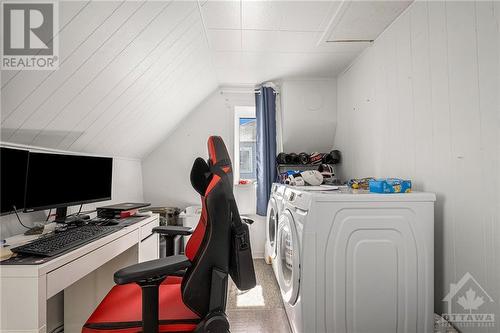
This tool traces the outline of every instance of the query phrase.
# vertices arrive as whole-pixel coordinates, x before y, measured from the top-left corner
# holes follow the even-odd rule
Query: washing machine
[[[297,192],[286,189],[284,196],[282,213],[279,215],[277,234],[277,254],[275,260],[275,273],[280,289],[283,301],[289,322],[293,332],[305,332],[302,317],[303,312],[302,303],[304,293],[301,289],[301,281],[303,273],[302,266],[304,265],[302,255],[304,222],[303,218],[307,216],[310,205],[311,198],[309,194],[301,195],[296,198]],[[300,215],[295,215],[298,210]],[[305,296],[307,302],[309,296]]]
[[[278,224],[278,219],[282,211],[283,203],[283,198],[285,187],[284,185],[277,183],[273,183],[272,185],[270,197],[268,204],[266,219],[266,231],[265,254],[265,261],[269,264],[273,265],[273,270],[276,275],[276,265],[274,261],[276,254],[276,239]]]
[[[433,326],[434,207],[435,195],[431,193],[377,194],[362,192],[353,192],[347,189],[336,191],[316,191],[300,190],[287,186],[285,190],[283,210],[279,219],[277,242],[277,277],[287,315],[294,333],[320,332],[353,333],[432,332]]]

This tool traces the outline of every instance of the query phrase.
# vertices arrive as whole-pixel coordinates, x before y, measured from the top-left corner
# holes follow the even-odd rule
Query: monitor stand
[[[67,223],[67,207],[60,207],[56,209],[56,216],[54,222],[59,223]]]
[[[56,209],[56,216],[54,222],[64,224],[74,224],[79,225],[77,224],[83,223],[84,220],[88,220],[90,217],[87,215],[83,214],[67,216],[67,207],[61,207]]]

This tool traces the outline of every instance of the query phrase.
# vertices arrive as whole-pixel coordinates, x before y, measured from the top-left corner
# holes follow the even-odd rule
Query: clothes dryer
[[[286,311],[293,333],[322,332],[348,333],[432,332],[433,322],[434,206],[435,195],[431,193],[376,194],[344,190],[331,192],[298,190],[288,186],[285,190],[283,211],[279,220],[277,244],[277,277]]]

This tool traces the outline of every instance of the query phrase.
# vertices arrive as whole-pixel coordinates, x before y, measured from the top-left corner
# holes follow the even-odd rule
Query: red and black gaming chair
[[[82,332],[86,333],[187,332],[229,332],[229,325],[225,313],[228,272],[236,280],[242,277],[245,290],[255,285],[255,273],[251,260],[242,260],[234,255],[235,239],[240,239],[250,251],[248,233],[242,240],[241,233],[235,233],[235,220],[242,226],[234,200],[232,189],[233,182],[231,161],[223,141],[220,137],[213,136],[208,139],[209,163],[200,157],[195,160],[190,176],[192,185],[201,196],[202,206],[201,218],[186,247],[185,255],[177,255],[141,263],[127,267],[115,273],[114,278],[117,285],[113,287],[84,325]],[[172,236],[188,233],[188,229],[181,227],[162,226],[155,229],[163,235]],[[235,262],[241,266],[237,274],[232,273]],[[236,285],[241,285],[242,281],[235,281]]]

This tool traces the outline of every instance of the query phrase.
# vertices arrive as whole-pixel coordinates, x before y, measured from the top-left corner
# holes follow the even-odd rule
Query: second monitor
[[[30,152],[26,185],[25,212],[55,208],[57,208],[57,220],[64,221],[67,206],[103,201],[111,199],[112,179],[112,158],[63,154],[42,153]]]

